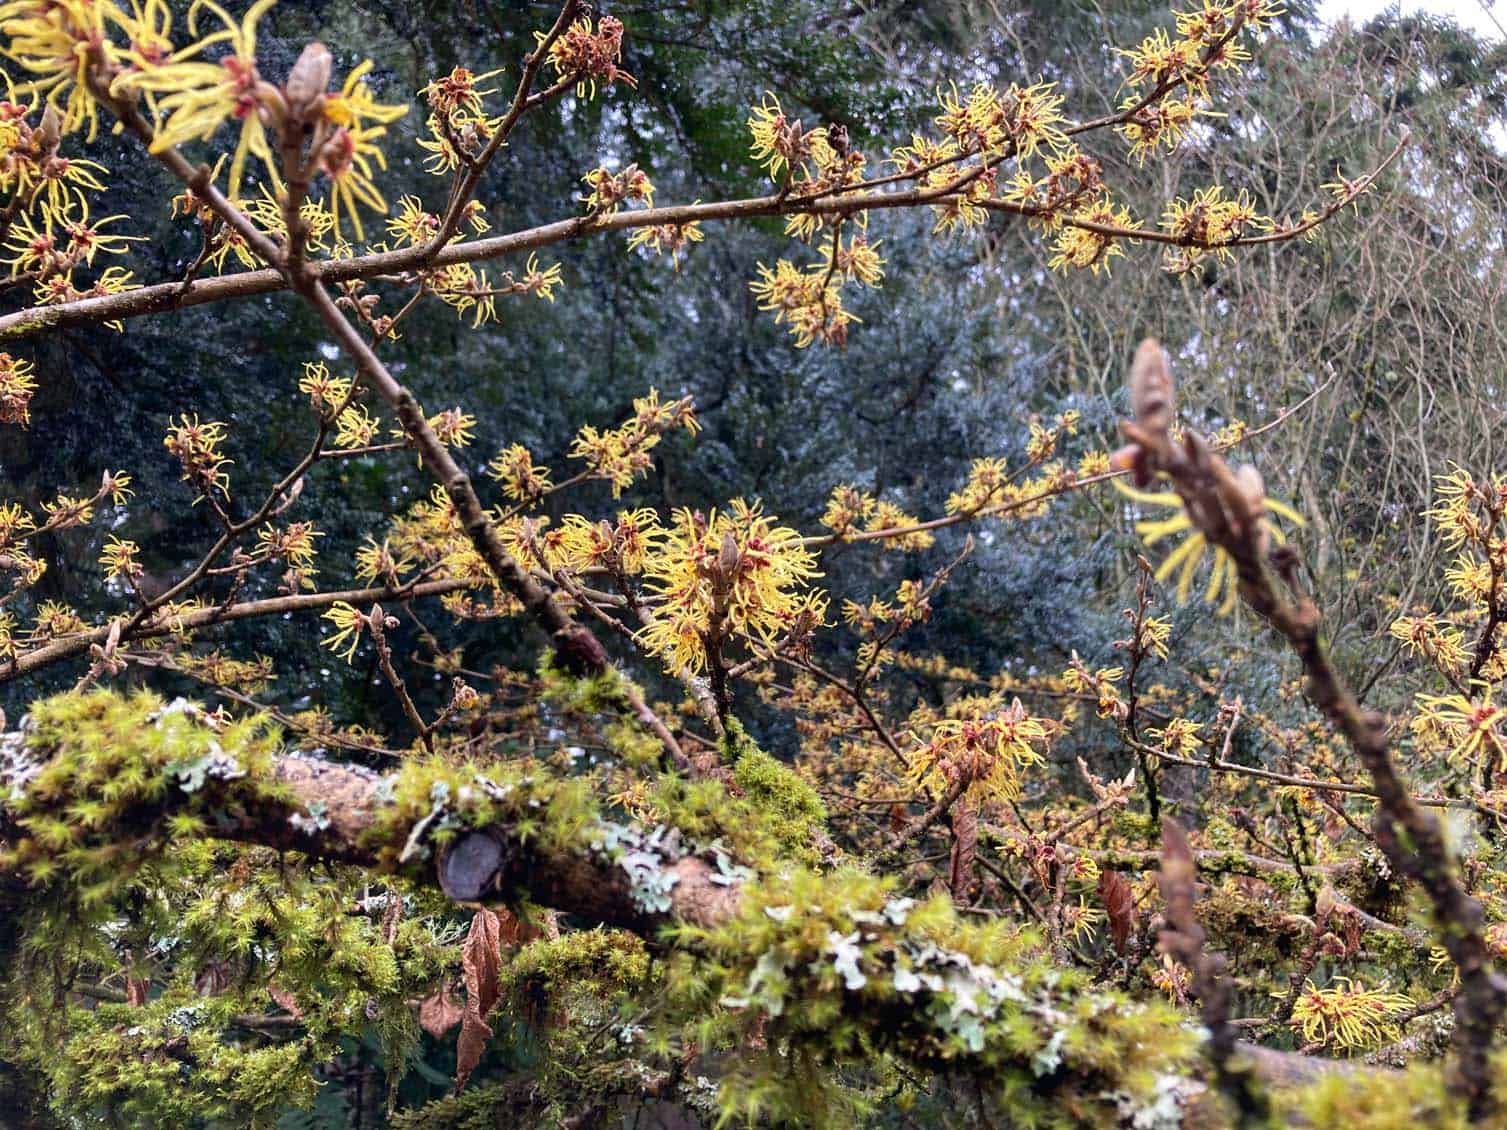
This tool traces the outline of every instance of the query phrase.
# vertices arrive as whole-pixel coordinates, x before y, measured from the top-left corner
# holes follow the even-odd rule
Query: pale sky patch
[[[1507,0],[1319,0],[1319,14],[1328,23],[1346,16],[1358,24],[1388,9],[1399,8],[1406,15],[1431,14],[1451,17],[1460,25],[1491,39],[1507,38]]]

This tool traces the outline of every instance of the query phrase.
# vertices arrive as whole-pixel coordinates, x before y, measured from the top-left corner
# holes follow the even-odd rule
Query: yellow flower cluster
[[[0,424],[18,424],[24,427],[30,423],[30,403],[36,387],[31,363],[20,359],[14,358],[7,352],[0,352]]]
[[[844,307],[841,289],[834,283],[835,273],[824,264],[814,265],[805,271],[787,259],[779,259],[772,270],[761,263],[756,266],[760,277],[749,285],[758,300],[758,309],[774,312],[776,324],[788,323],[797,348],[805,348],[817,342],[841,347],[847,343],[848,326],[859,319]]]
[[[908,775],[914,783],[941,797],[950,787],[960,787],[977,799],[1012,800],[1020,794],[1024,770],[1043,761],[1039,749],[1048,741],[1053,723],[1030,715],[1018,698],[1006,707],[966,717],[943,718],[935,722],[913,759]],[[954,710],[967,715],[970,706],[966,700]]]
[[[172,424],[163,444],[182,467],[181,481],[190,482],[204,497],[216,492],[228,498],[229,480],[226,468],[232,464],[222,453],[220,447],[227,435],[225,424],[218,422],[201,422],[196,414],[191,417],[185,414]]]
[[[101,551],[99,560],[107,579],[123,581],[132,585],[144,570],[139,560],[139,546],[135,541],[119,539],[111,535]]]
[[[1164,751],[1183,757],[1190,757],[1197,753],[1203,743],[1199,735],[1200,724],[1184,718],[1172,718],[1165,727],[1148,729],[1147,734],[1157,740]]]
[[[913,552],[928,549],[935,544],[935,537],[927,530],[918,528],[922,523],[893,502],[882,500],[877,502],[865,528],[865,532],[874,533],[894,530],[880,541],[881,548],[887,551],[900,552]]]
[[[1063,686],[1069,691],[1076,694],[1087,694],[1095,696],[1098,716],[1102,718],[1112,718],[1119,721],[1124,719],[1128,713],[1128,706],[1120,695],[1117,684],[1125,675],[1122,667],[1109,667],[1090,670],[1074,652],[1071,664],[1063,673]]]
[[[497,320],[496,298],[526,293],[553,302],[555,288],[562,283],[561,265],[542,266],[537,256],[531,254],[520,277],[505,270],[495,284],[484,269],[479,269],[469,263],[451,264],[425,272],[425,281],[429,289],[460,316],[471,315],[473,328]]]
[[[634,162],[615,173],[601,165],[581,178],[592,191],[583,199],[589,213],[601,215],[615,214],[625,203],[641,203],[648,207],[653,207],[654,188],[647,175]]]
[[[1177,510],[1174,514],[1164,519],[1138,521],[1134,527],[1146,545],[1150,546],[1168,536],[1193,530],[1157,567],[1154,575],[1158,581],[1166,581],[1174,572],[1178,572],[1177,599],[1184,603],[1189,597],[1193,578],[1209,544],[1204,535],[1195,530],[1179,496],[1170,491],[1156,493],[1138,490],[1127,485],[1119,479],[1113,479],[1115,488],[1134,502]],[[1203,597],[1205,603],[1213,603],[1223,595],[1217,610],[1219,615],[1228,615],[1238,602],[1238,579],[1233,559],[1220,547],[1214,545],[1213,566]],[[1304,524],[1302,517],[1285,503],[1264,496],[1263,505],[1267,510],[1299,526]],[[1286,541],[1283,531],[1273,524],[1268,528],[1277,542]]]
[[[668,402],[660,402],[658,390],[652,389],[647,397],[634,399],[634,415],[618,428],[603,430],[587,425],[578,432],[570,453],[571,457],[585,461],[591,476],[611,482],[615,498],[651,465],[650,452],[670,429],[682,427],[694,435],[699,429],[691,398],[687,397]]]
[[[1440,696],[1421,695],[1417,697],[1418,709],[1411,723],[1413,734],[1424,739],[1435,738],[1443,744],[1452,758],[1472,763],[1484,762],[1499,770],[1507,767],[1507,739],[1502,728],[1507,719],[1507,710],[1493,702],[1494,687],[1478,680],[1472,697],[1457,693]]]
[[[614,524],[601,519],[594,522],[578,514],[570,514],[565,517],[554,545],[553,563],[576,574],[589,569],[603,569],[619,577],[637,575],[644,571],[651,554],[666,536],[653,509],[642,508],[634,511],[619,511]]]
[[[673,264],[678,271],[682,255],[688,247],[703,240],[704,234],[698,221],[691,221],[683,223],[671,223],[645,226],[634,231],[627,242],[630,249],[644,248],[657,255],[668,254]]]
[[[36,302],[50,304],[117,293],[132,288],[132,273],[119,267],[108,266],[89,284],[76,281],[77,268],[94,265],[98,256],[123,254],[135,238],[109,229],[124,216],[91,217],[88,193],[102,191],[105,168],[92,161],[66,156],[61,152],[63,115],[52,105],[38,106],[36,84],[28,84],[30,102],[15,102],[15,93],[0,103],[0,192],[6,196],[3,248],[0,258],[9,267],[12,280],[30,282]],[[5,418],[4,392],[0,390],[0,421],[19,422]]]
[[[1399,1035],[1395,1017],[1414,1003],[1408,997],[1380,989],[1371,989],[1343,977],[1336,977],[1329,987],[1320,989],[1307,981],[1297,997],[1289,1023],[1307,1042],[1348,1050],[1375,1046]]]
[[[355,556],[356,566],[355,573],[358,578],[365,581],[380,581],[395,586],[401,584],[414,567],[414,561],[406,550],[394,550],[390,538],[386,538],[379,544],[369,538],[366,544],[358,549]]]
[[[1507,734],[1503,709],[1494,702],[1498,686],[1507,675],[1507,659],[1500,626],[1507,601],[1507,538],[1502,535],[1507,509],[1507,476],[1478,477],[1459,467],[1436,479],[1434,504],[1425,511],[1453,556],[1443,575],[1458,608],[1446,615],[1419,606],[1393,619],[1388,634],[1402,642],[1408,651],[1429,661],[1451,684],[1452,693],[1438,695],[1419,694],[1409,728],[1420,751],[1441,754],[1453,761],[1485,765],[1495,772],[1507,767]],[[1473,626],[1474,642],[1468,642],[1462,626]]]
[[[482,89],[480,85],[501,72],[493,71],[478,75],[466,68],[457,66],[448,75],[430,82],[420,92],[425,98],[431,111],[426,123],[429,136],[418,142],[430,155],[425,160],[425,168],[434,175],[444,175],[472,162],[489,144],[502,121],[502,116],[489,116],[485,108],[484,98],[496,93],[495,89]]]
[[[840,538],[848,536],[876,509],[877,501],[871,495],[850,484],[841,484],[833,488],[821,521],[823,525],[832,530]]]
[[[336,601],[322,614],[324,619],[329,620],[334,627],[334,632],[322,640],[323,645],[329,647],[348,662],[353,662],[355,652],[360,642],[361,632],[366,623],[366,617],[346,601]]]
[[[1115,256],[1124,256],[1123,239],[1113,233],[1133,228],[1134,222],[1127,208],[1116,204],[1107,193],[1071,214],[1074,224],[1060,228],[1054,240],[1048,264],[1051,268],[1088,268],[1093,274],[1108,273],[1110,262]]]
[[[900,583],[892,600],[883,600],[872,596],[866,606],[851,600],[844,600],[842,612],[844,621],[864,635],[877,635],[881,629],[890,637],[928,619],[932,611],[926,585],[908,578]]]
[[[800,196],[822,196],[861,181],[867,158],[851,145],[845,128],[840,126],[818,126],[807,129],[799,119],[786,115],[776,95],[766,92],[762,102],[753,108],[747,123],[752,141],[750,153],[756,162],[765,168],[769,176]],[[802,214],[787,221],[787,231],[808,238],[822,225],[822,218],[815,214]]]
[[[582,18],[575,21],[550,45],[548,57],[558,79],[563,82],[574,82],[578,97],[594,97],[598,79],[607,85],[621,83],[631,88],[637,87],[635,78],[620,67],[624,25],[612,16],[600,16],[594,26],[590,19]],[[541,33],[534,33],[541,44],[546,37]]]
[[[549,469],[535,465],[532,454],[521,444],[513,444],[501,452],[488,463],[487,474],[501,484],[506,495],[516,502],[531,503],[550,491],[552,487]]]
[[[14,0],[0,5],[1,51],[35,77],[16,89],[20,95],[42,96],[62,114],[58,127],[63,134],[85,127],[93,138],[101,104],[124,116],[146,105],[154,153],[195,141],[209,141],[229,122],[238,134],[228,167],[227,193],[238,200],[250,161],[256,159],[275,190],[287,174],[302,180],[322,173],[329,182],[328,211],[338,238],[343,218],[350,221],[358,239],[364,238],[359,212],[363,207],[385,213],[387,207],[372,178],[385,161],[378,145],[386,126],[406,112],[404,107],[378,104],[366,80],[370,61],[355,67],[338,90],[329,89],[332,56],[318,43],[307,48],[281,87],[269,81],[259,71],[256,53],[258,23],[276,0],[256,0],[239,22],[214,0],[197,0],[189,9],[186,28],[191,43],[175,44],[172,11],[160,0],[123,7],[110,0]],[[283,134],[296,130],[297,146],[282,146]],[[206,17],[213,26],[201,29],[200,20]]]
[[[98,490],[90,496],[78,497],[62,492],[39,505],[45,517],[41,523],[18,502],[0,502],[0,574],[7,575],[10,600],[36,584],[47,571],[47,561],[33,553],[30,543],[35,536],[87,525],[94,519],[97,507],[108,499],[114,506],[122,505],[131,494],[131,477],[123,472],[105,472]],[[0,659],[14,656],[18,640],[30,647],[42,646],[59,636],[82,631],[86,627],[75,611],[56,601],[37,602],[33,628],[17,636],[15,619],[7,610],[0,614]],[[110,536],[101,552],[100,562],[108,578],[131,582],[141,571],[136,543]]]
[[[1468,661],[1462,632],[1436,615],[1400,616],[1390,624],[1389,635],[1402,642],[1410,653],[1427,658],[1443,672],[1450,675],[1460,672]]]
[[[825,621],[826,597],[807,586],[818,575],[815,560],[796,531],[779,525],[756,505],[735,498],[727,510],[707,514],[679,509],[643,569],[657,600],[653,619],[639,634],[645,648],[662,657],[671,671],[697,673],[706,668],[708,644],[737,636],[770,646],[783,634],[809,629]]]
[[[1261,32],[1285,9],[1275,0],[1205,0],[1199,9],[1175,13],[1176,37],[1169,37],[1165,29],[1158,29],[1133,49],[1120,51],[1129,64],[1125,83],[1131,90],[1120,106],[1128,118],[1115,128],[1130,145],[1131,156],[1139,162],[1159,149],[1174,150],[1198,116],[1212,113],[1205,107],[1210,97],[1210,75],[1221,70],[1236,70],[1252,56],[1237,40],[1237,32]],[[1181,87],[1180,96],[1171,95]]]
[[[1003,92],[988,83],[977,83],[964,99],[954,86],[938,95],[942,113],[934,120],[939,132],[951,141],[960,153],[988,157],[1008,154],[1024,159],[1031,157],[1044,145],[1055,151],[1065,150],[1071,144],[1062,129],[1065,120],[1061,112],[1064,97],[1056,92],[1056,83],[1039,83],[1025,88],[1013,83]]]
[[[317,553],[315,539],[325,536],[308,521],[297,521],[281,527],[270,525],[263,526],[258,532],[258,539],[253,556],[258,561],[282,561],[288,566],[281,581],[288,592],[316,589],[314,563]]]
[[[1164,267],[1173,274],[1191,272],[1209,256],[1228,260],[1234,256],[1228,244],[1248,234],[1273,231],[1276,222],[1257,211],[1248,193],[1243,189],[1233,198],[1226,196],[1223,186],[1215,185],[1195,191],[1192,200],[1178,198],[1168,205],[1160,222],[1162,229],[1183,243],[1164,255]]]

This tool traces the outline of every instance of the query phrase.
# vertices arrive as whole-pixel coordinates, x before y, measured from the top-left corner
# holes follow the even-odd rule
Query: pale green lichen
[[[679,829],[658,825],[646,830],[633,825],[601,820],[591,840],[591,850],[626,873],[630,886],[630,896],[636,908],[645,914],[665,914],[671,909],[671,893],[680,877],[669,870],[669,866],[690,854],[682,847]]]
[[[1185,1078],[1196,1069],[1196,1038],[1169,1007],[1137,1004],[1119,994],[1095,989],[1084,975],[1056,967],[1032,935],[1006,925],[962,923],[946,898],[917,903],[895,898],[890,883],[851,869],[822,875],[799,869],[763,877],[746,887],[737,918],[714,929],[679,928],[675,939],[704,958],[680,958],[669,983],[687,1013],[704,1012],[697,1039],[736,1046],[758,1029],[769,1053],[744,1056],[722,1084],[722,1110],[739,1120],[844,1124],[855,1112],[837,1065],[880,1071],[884,1062],[970,1077],[997,1108],[1026,1121],[1052,1124],[1070,1104],[1079,1125],[1118,1126],[1123,1108],[1157,1110],[1166,1106],[1166,1078]]]

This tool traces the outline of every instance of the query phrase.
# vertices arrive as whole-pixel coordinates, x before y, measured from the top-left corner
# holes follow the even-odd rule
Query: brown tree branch
[[[1316,603],[1297,586],[1298,560],[1291,546],[1271,546],[1264,518],[1264,490],[1255,468],[1242,468],[1238,475],[1195,434],[1188,432],[1180,445],[1170,435],[1175,393],[1166,353],[1150,339],[1139,347],[1129,380],[1134,419],[1121,425],[1131,444],[1118,455],[1141,482],[1160,472],[1170,479],[1195,526],[1234,560],[1244,601],[1288,641],[1306,670],[1308,697],[1348,741],[1372,779],[1379,803],[1373,820],[1374,835],[1396,871],[1420,885],[1430,901],[1442,942],[1460,973],[1461,991],[1455,1001],[1455,1075],[1474,1121],[1497,1109],[1489,1055],[1496,1027],[1507,1010],[1507,981],[1494,971],[1484,935],[1484,912],[1461,883],[1437,817],[1414,799],[1391,756],[1384,717],[1361,706],[1330,659],[1321,634],[1321,616]]]

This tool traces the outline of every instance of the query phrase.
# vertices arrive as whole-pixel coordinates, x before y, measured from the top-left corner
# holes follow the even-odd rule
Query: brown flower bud
[[[1148,338],[1141,343],[1135,354],[1127,381],[1132,411],[1136,422],[1149,432],[1165,433],[1171,426],[1175,405],[1175,387],[1166,353],[1155,339]]]
[[[1263,516],[1265,496],[1263,479],[1258,469],[1253,464],[1244,464],[1236,470],[1236,479],[1248,507],[1247,517],[1253,520]]]
[[[741,555],[736,539],[731,531],[726,531],[723,536],[718,556],[718,568],[723,578],[731,578],[737,569]]]
[[[285,86],[286,97],[290,112],[295,116],[308,117],[313,103],[327,92],[332,74],[333,60],[331,53],[320,43],[316,41],[308,44],[289,73]]]
[[[61,134],[61,118],[55,105],[48,103],[45,109],[36,134],[36,139],[39,150],[45,156],[51,156],[57,149]]]

